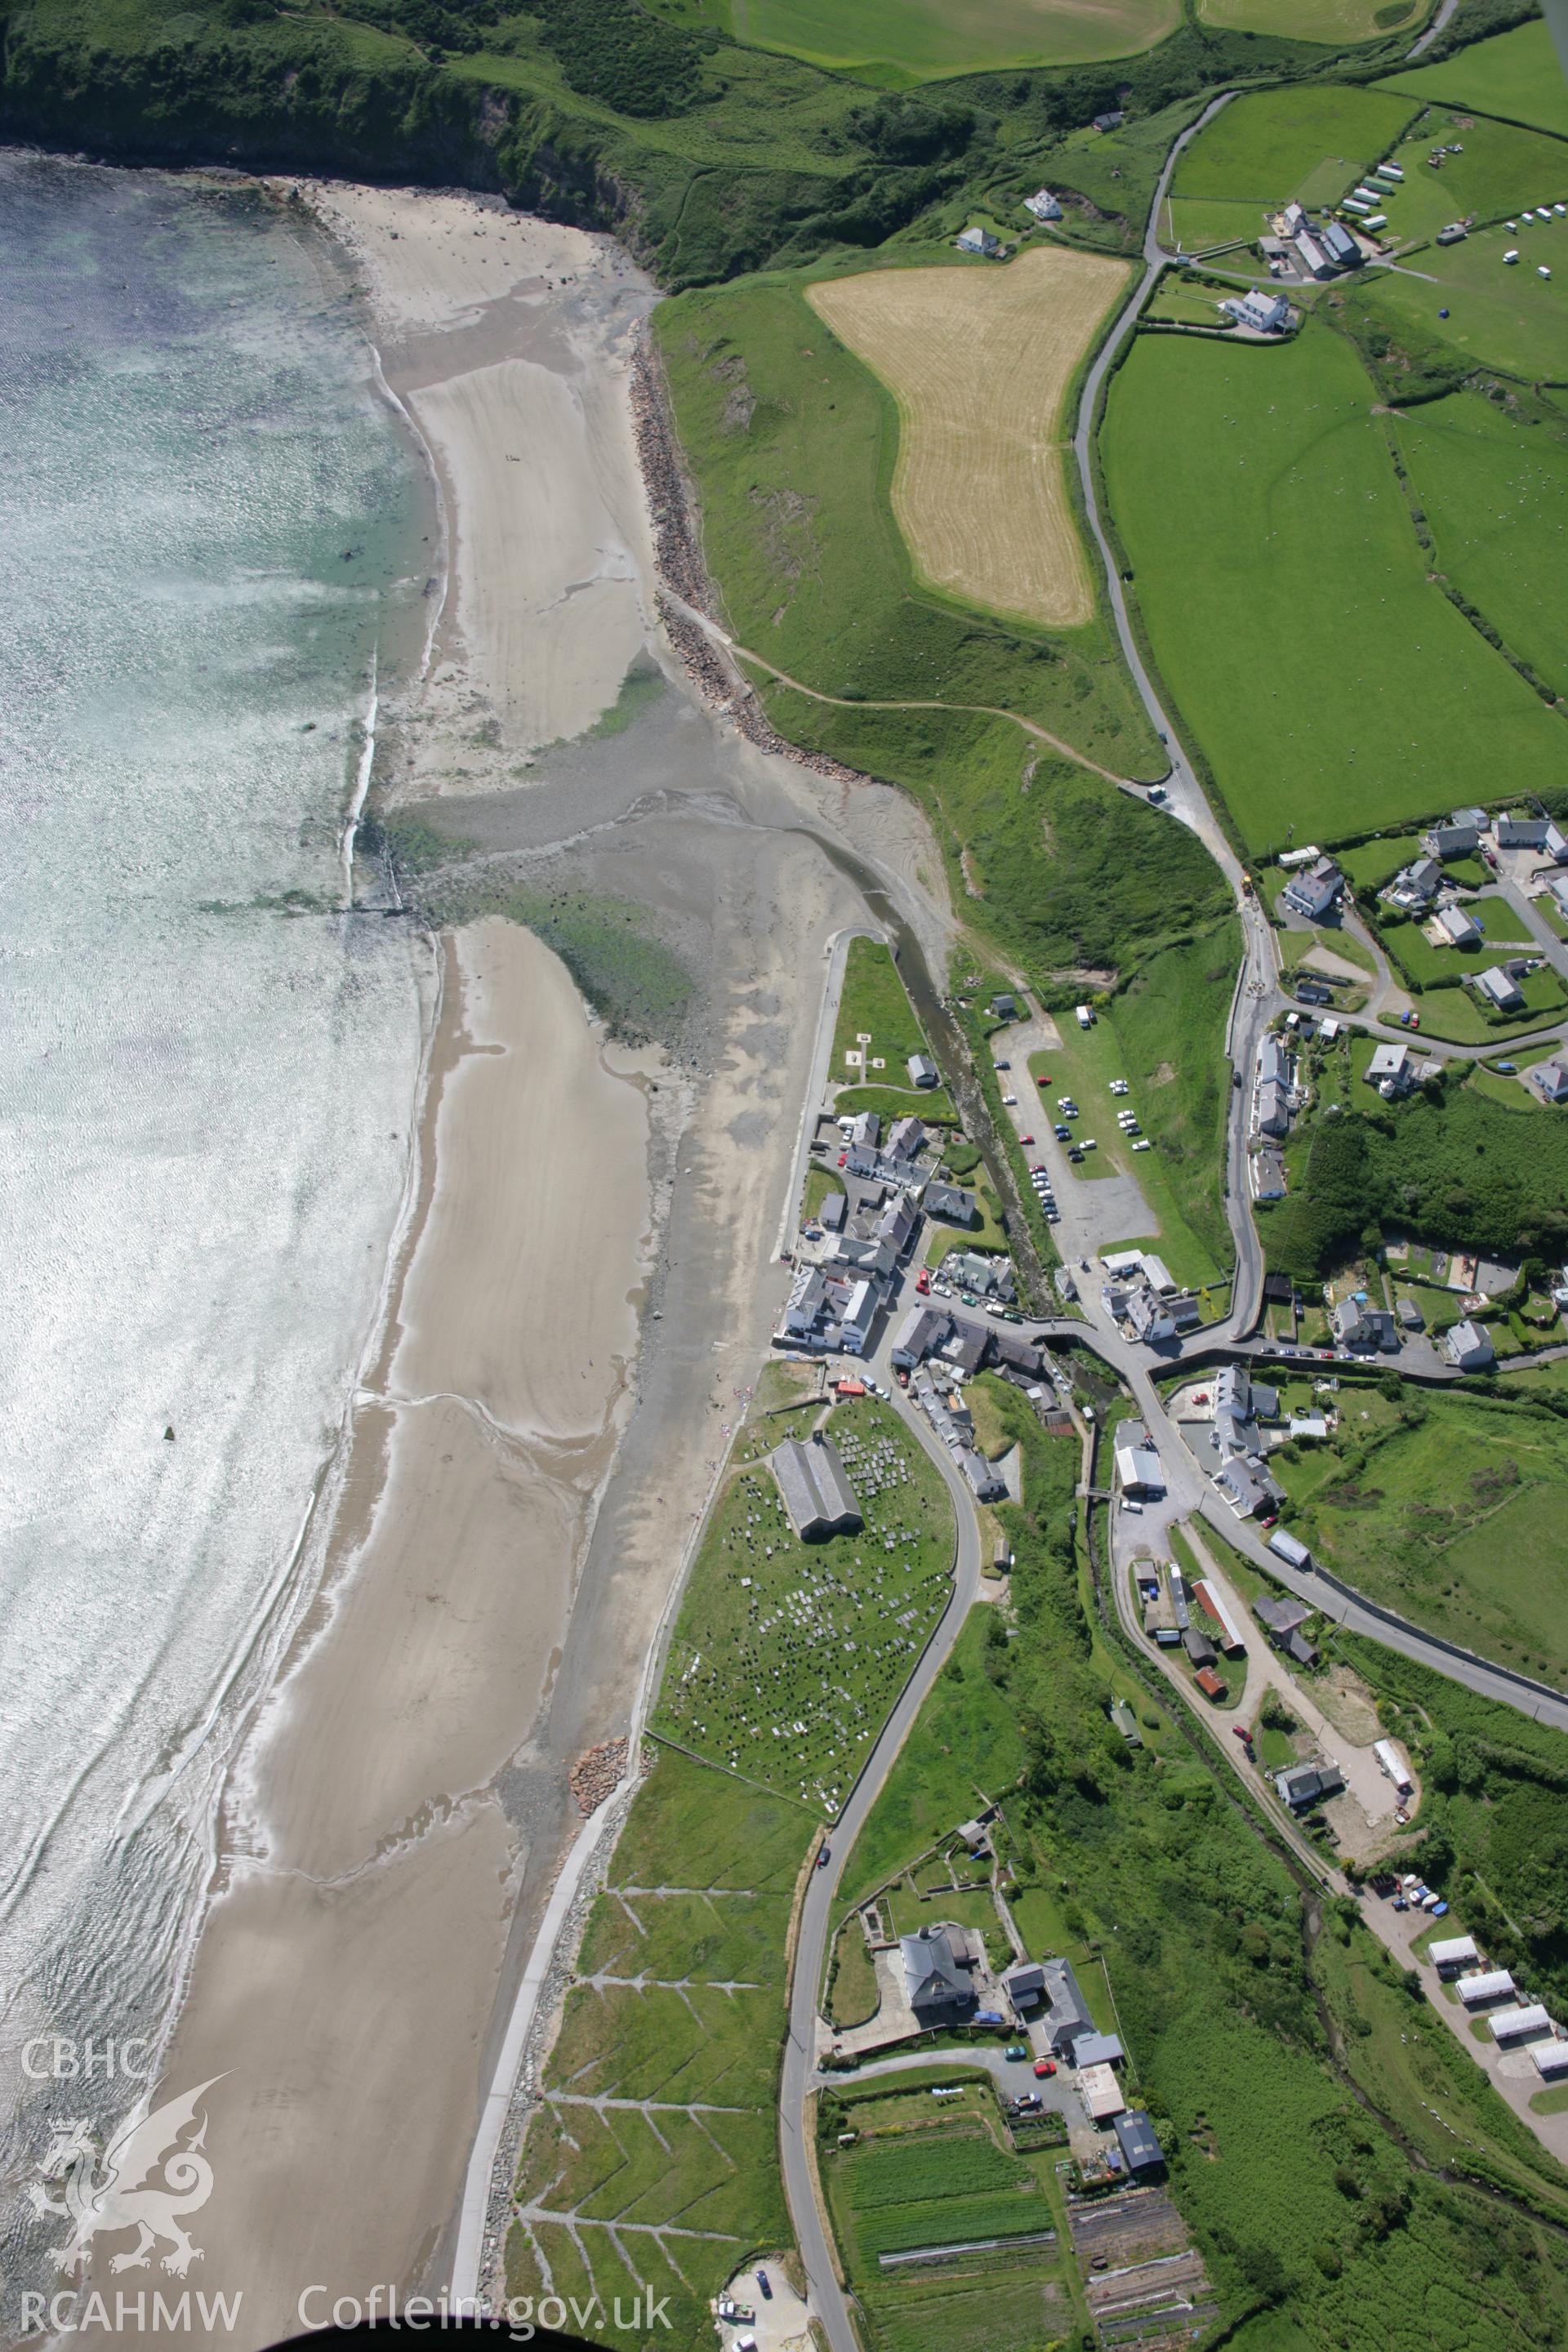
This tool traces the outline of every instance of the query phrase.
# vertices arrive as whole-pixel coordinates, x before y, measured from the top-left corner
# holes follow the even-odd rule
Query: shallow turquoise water
[[[0,1303],[0,1633],[6,1663],[0,1762],[10,1833],[0,1859],[0,2059],[32,2034],[143,2032],[157,2016],[208,1860],[204,1823],[224,1749],[225,1698],[254,1666],[371,1330],[402,1196],[419,1055],[418,950],[399,924],[342,917],[340,837],[359,768],[375,663],[419,640],[433,528],[415,460],[383,400],[342,283],[305,233],[250,193],[16,156],[0,158],[0,859],[5,879],[0,1177],[7,1248]],[[5,2065],[7,2087],[37,2107],[56,2095]]]

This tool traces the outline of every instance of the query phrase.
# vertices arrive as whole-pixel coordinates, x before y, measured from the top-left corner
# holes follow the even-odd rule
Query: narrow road
[[[953,1503],[956,1524],[954,1575],[951,1597],[910,1680],[866,1760],[836,1826],[828,1863],[812,1872],[799,1917],[780,2092],[780,2163],[786,2200],[807,2283],[808,2299],[834,2352],[858,2352],[857,2341],[816,2192],[805,2103],[816,2074],[817,2008],[843,1867],[979,1591],[981,1562],[978,1524],[970,1490],[948,1451],[895,1387],[891,1402],[942,1475]]]
[[[1442,0],[1431,23],[1416,40],[1406,53],[1406,61],[1417,59],[1429,48],[1455,16],[1459,0]]]

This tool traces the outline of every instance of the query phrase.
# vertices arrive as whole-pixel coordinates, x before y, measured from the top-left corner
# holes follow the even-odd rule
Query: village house
[[[1289,304],[1282,294],[1261,288],[1251,288],[1242,296],[1227,298],[1217,306],[1231,316],[1239,326],[1258,334],[1282,334],[1289,329],[1293,316]]]
[[[1447,860],[1474,853],[1479,845],[1480,825],[1468,820],[1468,813],[1465,813],[1466,822],[1456,821],[1435,826],[1423,836],[1422,846],[1428,856],[1440,860]]]
[[[1461,948],[1474,947],[1481,943],[1482,934],[1479,926],[1463,907],[1456,903],[1439,909],[1434,919],[1434,929],[1438,935],[1438,943]]]
[[[1554,1061],[1538,1066],[1531,1074],[1531,1082],[1545,1101],[1558,1105],[1568,1100],[1568,1066]]]
[[[1003,250],[1001,240],[989,231],[978,225],[972,225],[960,233],[955,241],[958,249],[963,252],[982,255],[987,257],[996,257]]]
[[[1494,1361],[1494,1350],[1489,1336],[1482,1327],[1466,1319],[1457,1324],[1438,1340],[1439,1352],[1461,1372],[1473,1372],[1487,1369]]]
[[[1415,912],[1430,904],[1442,882],[1441,862],[1434,856],[1425,856],[1400,871],[1382,894],[1386,903],[1405,911]]]
[[[1498,849],[1541,849],[1546,846],[1547,821],[1544,817],[1524,816],[1503,813],[1495,819],[1493,832]]]
[[[978,1222],[978,1205],[974,1194],[942,1181],[932,1181],[927,1187],[922,1197],[922,1205],[927,1215],[946,1223],[969,1228]]]
[[[904,1969],[907,1998],[922,2028],[944,2020],[954,2019],[974,2007],[976,1998],[972,1977],[978,1957],[968,1933],[956,1926],[925,1926],[915,1934],[900,1937],[900,1955]]]
[[[1316,1662],[1318,1652],[1300,1630],[1312,1615],[1310,1608],[1296,1600],[1262,1595],[1253,1601],[1253,1612],[1264,1627],[1273,1646],[1300,1664],[1310,1666]]]
[[[1522,992],[1512,976],[1501,967],[1494,965],[1484,970],[1476,977],[1476,988],[1495,1009],[1505,1012],[1519,1010],[1523,1004]]]
[[[1060,219],[1064,212],[1061,204],[1053,193],[1043,187],[1023,200],[1024,207],[1037,222],[1047,224]]]
[[[1343,888],[1343,876],[1334,860],[1325,856],[1294,875],[1281,895],[1282,903],[1311,921],[1321,921],[1331,909]]]
[[[1415,1071],[1409,1048],[1404,1044],[1383,1043],[1375,1047],[1365,1072],[1365,1080],[1388,1100],[1408,1091],[1415,1082]]]
[[[1292,1811],[1300,1811],[1343,1790],[1346,1784],[1337,1763],[1328,1762],[1317,1765],[1300,1765],[1287,1769],[1275,1775],[1275,1785],[1280,1799]]]

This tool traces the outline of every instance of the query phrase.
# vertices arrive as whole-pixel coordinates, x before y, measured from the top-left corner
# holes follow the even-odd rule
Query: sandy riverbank
[[[214,1894],[164,2077],[174,2086],[225,2075],[207,2101],[215,2185],[197,2230],[205,2286],[245,2291],[236,2352],[289,2333],[305,2287],[362,2299],[377,2282],[433,2294],[447,2284],[470,2146],[560,1865],[583,1822],[570,1775],[587,1749],[628,1733],[647,1661],[786,1280],[773,1258],[831,936],[865,914],[860,890],[823,855],[825,839],[872,853],[895,891],[942,868],[920,816],[896,793],[812,775],[742,740],[690,691],[658,625],[647,512],[626,399],[631,335],[653,292],[608,241],[516,218],[473,199],[332,186],[308,200],[353,254],[390,385],[422,435],[442,491],[447,562],[428,679],[385,697],[376,797],[453,831],[481,879],[510,866],[645,911],[693,973],[696,1009],[680,1060],[608,1045],[558,961],[529,933],[492,919],[439,935],[440,1003],[419,1123],[417,1201],[384,1331],[315,1538],[321,1593],[247,1740],[223,1807]],[[578,743],[639,655],[671,680],[654,709],[616,738]]]

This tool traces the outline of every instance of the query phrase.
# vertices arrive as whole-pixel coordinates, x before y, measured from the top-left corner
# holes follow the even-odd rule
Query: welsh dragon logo
[[[165,2272],[182,2277],[202,2255],[184,2228],[184,2217],[199,2210],[211,2195],[215,2176],[204,2148],[207,2123],[202,2100],[221,2075],[139,2117],[134,2114],[120,2124],[102,2155],[84,2121],[62,2126],[39,2168],[44,2180],[30,2183],[28,2195],[37,2214],[59,2216],[71,2223],[71,2235],[54,2255],[59,2271],[84,2270],[94,2241],[136,2231],[136,2243],[110,2257],[111,2273],[149,2268],[155,2251]],[[50,2195],[48,2183],[58,2183],[60,2194]]]

